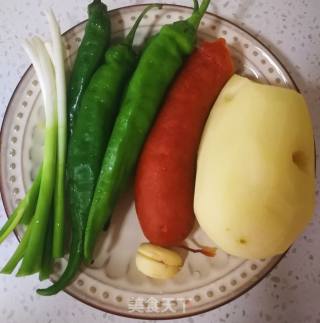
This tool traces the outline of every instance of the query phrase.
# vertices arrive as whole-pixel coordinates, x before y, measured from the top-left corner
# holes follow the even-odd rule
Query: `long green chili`
[[[72,220],[71,244],[67,268],[59,280],[47,289],[41,289],[36,292],[42,295],[52,295],[64,288],[74,277],[77,272],[83,257],[83,247],[84,235],[88,214],[105,149],[107,145],[121,101],[122,93],[136,65],[137,56],[132,47],[135,33],[142,18],[146,12],[157,5],[150,5],[142,12],[125,40],[110,48],[105,55],[105,63],[96,71],[84,93],[77,119],[74,126],[74,131],[69,144],[67,164],[67,197],[68,212]]]
[[[84,253],[85,261],[89,263],[92,258],[92,253],[97,237],[105,225],[110,219],[119,194],[133,171],[146,137],[164,97],[166,92],[177,72],[183,64],[185,59],[193,50],[196,44],[196,36],[199,23],[211,0],[204,0],[199,8],[198,2],[194,1],[195,6],[193,14],[189,19],[164,26],[157,35],[153,36],[144,51],[126,92],[108,144],[91,206],[85,234]]]

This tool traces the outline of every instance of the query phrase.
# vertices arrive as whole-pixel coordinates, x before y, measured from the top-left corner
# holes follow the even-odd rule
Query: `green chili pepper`
[[[71,281],[77,272],[83,257],[83,245],[85,228],[92,199],[97,179],[99,175],[102,160],[114,123],[120,104],[122,93],[136,65],[137,56],[132,47],[135,33],[144,14],[153,7],[159,5],[149,5],[141,14],[135,23],[132,29],[124,41],[110,48],[105,54],[105,63],[94,74],[84,94],[77,119],[74,126],[74,131],[70,140],[67,164],[67,207],[72,223],[72,231],[71,244],[68,264],[66,270],[57,282],[48,288],[37,290],[39,294],[47,296],[57,293]]]
[[[109,45],[110,39],[111,27],[106,5],[100,2],[102,0],[94,0],[88,7],[88,12],[89,18],[85,29],[85,33],[77,54],[76,60],[70,77],[70,81],[68,91],[68,98],[67,107],[68,105],[69,136],[72,134],[75,122],[80,106],[83,94],[92,76],[98,67],[103,61],[103,57],[106,50]]]
[[[86,228],[84,247],[84,258],[86,262],[91,262],[93,249],[98,235],[105,225],[110,221],[111,215],[119,194],[133,171],[145,139],[162,102],[166,92],[177,72],[182,66],[187,55],[191,54],[196,44],[196,33],[201,19],[211,0],[204,0],[199,9],[198,2],[194,0],[195,8],[191,17],[185,21],[180,21],[163,27],[160,32],[151,39],[144,51],[126,92],[108,144],[92,203]]]

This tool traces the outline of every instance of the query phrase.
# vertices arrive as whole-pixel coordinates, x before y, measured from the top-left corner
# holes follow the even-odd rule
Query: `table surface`
[[[255,35],[276,54],[288,69],[307,100],[312,115],[316,138],[319,138],[320,72],[320,0],[267,0],[212,1],[209,10],[229,19]],[[278,266],[260,284],[236,300],[216,310],[194,317],[178,320],[182,322],[228,322],[232,323],[277,322],[285,323],[320,322],[320,259],[318,250],[320,246],[320,221],[318,202],[315,214],[312,222]],[[21,48],[21,40],[36,34],[48,38],[48,32],[43,11],[51,7],[56,14],[64,31],[86,18],[86,7],[88,2],[84,0],[13,0],[7,1],[1,0],[0,13],[0,114],[1,123],[9,99],[19,80],[29,64],[28,59]],[[7,323],[47,323],[128,322],[132,320],[104,313],[81,303],[63,292],[56,296],[47,298],[38,296],[35,291],[39,284],[37,277],[19,278],[1,275],[0,280],[0,322]],[[2,266],[18,245],[16,239],[12,234],[0,247],[0,266]],[[155,2],[151,1],[108,0],[109,9],[128,5]],[[1,202],[0,205],[0,226],[5,222],[6,216]],[[182,1],[157,1],[162,2],[191,5],[192,0]],[[317,142],[317,151],[320,151],[319,142]]]

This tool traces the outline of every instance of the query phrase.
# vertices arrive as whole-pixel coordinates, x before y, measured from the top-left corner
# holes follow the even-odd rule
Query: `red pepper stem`
[[[161,4],[152,4],[150,5],[149,5],[144,9],[135,22],[132,28],[127,36],[124,41],[124,44],[131,46],[133,45],[133,42],[135,34],[141,21],[146,13],[151,9],[155,7],[156,7],[159,9],[163,8]]]
[[[206,256],[210,257],[214,257],[216,253],[216,248],[212,247],[209,247],[205,246],[199,249],[190,248],[190,247],[182,245],[177,245],[175,247],[187,250],[188,251],[195,253],[201,253]]]
[[[211,1],[212,0],[203,0],[200,6],[196,11],[197,4],[195,4],[195,8],[193,13],[191,17],[187,20],[195,27],[193,28],[197,29],[203,16],[205,13]]]

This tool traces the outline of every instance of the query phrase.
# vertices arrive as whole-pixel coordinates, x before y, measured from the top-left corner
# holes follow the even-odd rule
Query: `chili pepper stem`
[[[88,13],[89,15],[93,13],[95,11],[99,11],[100,9],[97,10],[97,8],[101,6],[102,8],[103,6],[105,10],[107,10],[107,6],[105,4],[101,3],[101,0],[93,0],[93,2],[92,3],[88,5]]]
[[[140,23],[143,18],[147,12],[153,8],[157,7],[159,9],[163,8],[161,4],[151,4],[153,5],[148,5],[142,12],[137,19],[134,24],[128,35],[126,37],[124,41],[124,43],[130,46],[132,46],[135,34]]]
[[[175,247],[187,250],[188,251],[195,253],[201,253],[206,256],[210,257],[214,257],[216,254],[216,248],[212,247],[204,246],[202,248],[198,249],[191,248],[187,246],[181,245],[180,245],[175,246]]]
[[[211,1],[212,0],[203,0],[200,6],[200,7],[195,3],[195,7],[194,11],[192,15],[188,20],[195,28],[198,28],[199,25],[201,20],[207,9]],[[198,9],[196,9],[197,7],[198,6]]]
[[[193,12],[195,12],[199,10],[199,5],[198,0],[193,0],[194,4],[194,8]]]

